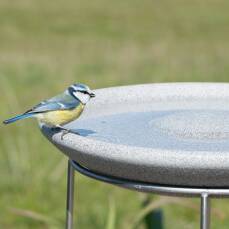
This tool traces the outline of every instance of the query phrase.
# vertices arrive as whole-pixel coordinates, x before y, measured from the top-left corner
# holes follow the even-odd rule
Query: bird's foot
[[[62,140],[63,140],[65,135],[69,133],[73,133],[79,135],[81,135],[79,133],[73,130],[65,128],[61,126],[56,126],[55,129],[62,130],[61,139]]]
[[[65,135],[71,132],[70,130],[64,129],[63,128],[61,136],[61,140],[63,140]]]

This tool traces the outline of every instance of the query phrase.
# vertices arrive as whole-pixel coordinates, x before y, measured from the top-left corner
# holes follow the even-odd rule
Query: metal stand
[[[72,229],[73,227],[73,216],[74,198],[74,169],[72,165],[70,159],[68,162],[67,185],[67,193],[66,210],[66,229]]]
[[[125,188],[143,192],[150,192],[163,195],[175,196],[192,197],[201,197],[201,203],[200,226],[201,229],[210,229],[210,197],[229,197],[229,189],[219,189],[203,188],[181,187],[171,186],[155,185],[153,184],[127,180],[106,175],[103,175],[85,168],[76,162],[69,159],[68,166],[67,199],[67,210],[66,229],[73,229],[73,206],[74,184],[74,169],[82,174],[97,180],[116,185]]]
[[[201,225],[201,229],[209,229],[210,227],[210,200],[207,193],[203,193],[201,196]]]

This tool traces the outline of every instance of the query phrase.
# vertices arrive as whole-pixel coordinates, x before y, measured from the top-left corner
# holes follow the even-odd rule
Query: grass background
[[[159,82],[190,81],[228,81],[229,67],[229,16],[228,12],[229,4],[228,0],[195,0],[191,1],[177,0],[171,1],[167,0],[155,1],[141,0],[112,1],[98,0],[89,1],[59,0],[54,1],[36,0],[0,0],[0,96],[1,100],[0,115],[2,120],[16,113],[22,112],[41,100],[55,95],[74,82],[83,82],[94,88],[131,84]],[[43,138],[35,122],[30,120],[10,126],[0,126],[0,228],[12,229],[43,228],[63,228],[65,218],[66,158]],[[95,228],[115,229],[132,228],[142,213],[141,203],[145,195],[111,186],[91,180],[77,174],[75,217],[75,227],[84,229]],[[187,199],[175,199],[153,196],[152,207],[162,206],[165,217],[165,228],[188,229],[199,227],[198,211],[199,200]],[[229,228],[229,213],[228,200],[213,201],[212,228]],[[144,224],[140,223],[136,228],[144,228]]]

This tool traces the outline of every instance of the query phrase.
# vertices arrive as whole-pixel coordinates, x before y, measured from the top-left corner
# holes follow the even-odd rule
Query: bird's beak
[[[92,92],[89,94],[91,98],[94,98],[96,95]]]

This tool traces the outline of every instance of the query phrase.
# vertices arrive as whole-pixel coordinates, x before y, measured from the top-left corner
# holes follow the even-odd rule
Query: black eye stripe
[[[88,92],[86,91],[82,91],[80,90],[78,91],[84,94],[88,94]]]
[[[73,87],[69,87],[68,90],[71,95],[74,96],[73,92],[74,93],[75,92],[79,92],[85,94],[90,94],[86,91],[82,90],[77,90]]]

